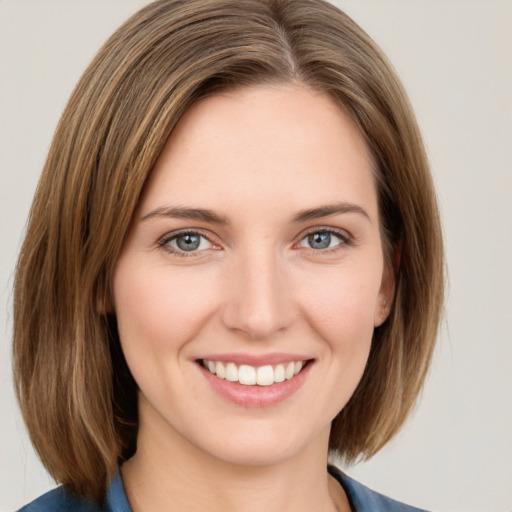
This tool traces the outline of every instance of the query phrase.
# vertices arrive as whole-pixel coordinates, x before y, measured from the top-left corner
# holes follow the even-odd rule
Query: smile
[[[293,395],[303,386],[315,365],[315,358],[311,358],[306,355],[277,353],[261,355],[233,353],[229,354],[206,354],[195,360],[196,366],[214,391],[224,399],[239,406],[246,408],[258,408],[276,406]]]
[[[212,374],[217,376],[220,379],[224,379],[230,382],[235,382],[247,386],[270,386],[276,383],[280,383],[291,379],[301,371],[307,363],[307,361],[293,361],[272,365],[266,365],[257,367],[246,364],[242,364],[238,365],[233,362],[225,362],[203,359],[201,362],[202,366]]]

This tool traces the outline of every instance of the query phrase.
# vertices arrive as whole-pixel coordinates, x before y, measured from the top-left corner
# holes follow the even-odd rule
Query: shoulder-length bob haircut
[[[137,427],[137,388],[121,353],[114,315],[109,315],[111,274],[143,188],[163,147],[183,113],[200,98],[223,90],[261,84],[297,83],[332,96],[357,125],[374,157],[384,254],[397,274],[394,303],[388,320],[375,330],[369,360],[361,381],[350,401],[333,422],[329,447],[347,462],[373,455],[400,429],[413,405],[426,376],[435,341],[443,298],[443,248],[437,204],[423,143],[407,97],[390,64],[370,37],[344,13],[323,0],[158,0],[141,9],[110,37],[81,77],[58,124],[32,206],[15,278],[14,307],[14,376],[19,403],[33,443],[44,465],[56,480],[66,485],[70,491],[100,501],[117,465],[134,453]]]

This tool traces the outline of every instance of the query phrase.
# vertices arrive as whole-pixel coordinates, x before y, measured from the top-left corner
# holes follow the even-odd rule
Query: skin
[[[362,137],[349,118],[330,97],[298,85],[280,85],[247,88],[204,99],[187,111],[171,135],[151,175],[113,274],[114,307],[124,354],[138,386],[140,423],[137,453],[121,467],[126,489],[133,511],[187,510],[262,511],[350,510],[343,490],[326,472],[330,423],[355,391],[367,361],[374,327],[386,319],[393,292],[393,277],[384,264],[372,159]],[[306,355],[311,362],[302,385],[286,399],[267,407],[245,407],[224,398],[211,386],[197,360],[207,354],[269,355],[277,352]],[[208,219],[177,218],[169,214],[169,208],[209,209],[216,216]],[[178,245],[180,230],[194,231],[204,237],[196,250],[185,252]],[[311,247],[310,233],[329,238],[329,248]],[[302,211],[316,209],[318,218],[296,218]],[[344,205],[337,213],[318,212],[319,207]]]

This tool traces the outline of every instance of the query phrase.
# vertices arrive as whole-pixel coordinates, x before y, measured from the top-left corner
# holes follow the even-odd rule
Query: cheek
[[[212,282],[199,272],[188,272],[183,269],[173,269],[168,266],[145,267],[144,273],[137,269],[137,265],[126,263],[120,260],[113,279],[115,303],[115,309],[122,346],[128,358],[129,352],[145,352],[153,350],[175,350],[191,339],[214,308],[213,284],[206,288],[205,283]]]
[[[334,342],[338,339],[353,342],[370,341],[374,327],[374,317],[377,304],[380,285],[380,277],[348,272],[345,275],[341,274],[334,277],[322,279],[316,278],[314,282],[314,293],[303,292],[303,315],[322,333],[324,338]]]

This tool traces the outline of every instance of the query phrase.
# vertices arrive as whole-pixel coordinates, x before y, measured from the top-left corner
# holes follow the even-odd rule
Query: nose
[[[240,255],[237,260],[230,269],[226,284],[227,288],[227,299],[224,304],[222,314],[223,323],[228,329],[236,331],[253,340],[269,339],[276,334],[289,328],[297,315],[297,308],[294,300],[291,280],[279,259],[271,250],[260,250],[256,253]]]

